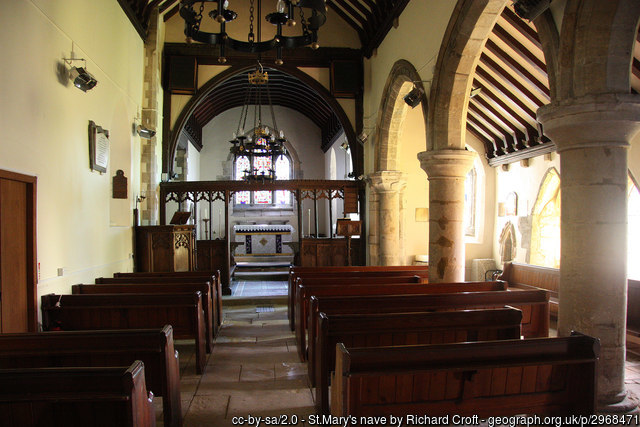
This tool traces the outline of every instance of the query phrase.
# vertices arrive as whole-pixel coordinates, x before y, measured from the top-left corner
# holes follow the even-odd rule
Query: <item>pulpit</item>
[[[165,225],[161,226],[135,226],[136,240],[136,272],[170,272],[191,271],[195,270],[195,234],[193,225]]]

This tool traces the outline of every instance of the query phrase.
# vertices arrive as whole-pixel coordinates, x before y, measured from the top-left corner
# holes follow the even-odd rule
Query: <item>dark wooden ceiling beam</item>
[[[509,120],[507,119],[494,108],[485,100],[477,96],[469,102],[469,108],[475,107],[479,111],[486,115],[488,119],[495,123],[500,125],[501,128],[506,130],[505,132],[514,136],[516,143],[516,148],[520,149],[525,147],[524,141],[526,140],[526,136],[523,129],[522,129]]]
[[[501,125],[500,122],[496,121],[475,104],[473,103],[469,103],[469,111],[472,111],[476,117],[480,118],[490,125],[494,129],[499,131],[503,136],[503,140],[508,144],[504,147],[506,151],[514,151],[519,148],[518,145],[518,136],[510,129]],[[524,148],[523,144],[520,148]]]
[[[511,27],[515,29],[531,43],[537,47],[542,52],[542,45],[536,30],[532,28],[525,22],[514,13],[509,7],[505,7],[501,16],[505,21],[509,23]]]
[[[536,90],[548,103],[550,100],[550,91],[547,84],[543,83],[514,58],[509,55],[503,50],[492,40],[488,39],[485,46],[486,50],[498,58],[502,62],[508,65],[519,77],[528,82],[528,84]]]
[[[499,39],[513,50],[527,62],[529,66],[537,68],[540,73],[546,74],[546,64],[534,55],[505,29],[497,23],[494,27],[492,34],[496,35]]]
[[[168,9],[172,7],[173,5],[179,1],[180,0],[165,0],[164,3],[161,4],[159,8],[159,12],[162,14],[163,13]]]
[[[478,138],[483,144],[485,148],[485,156],[488,160],[495,157],[495,148],[493,142],[491,141],[477,129],[473,125],[473,124],[468,122],[466,129]]]
[[[336,4],[334,0],[328,0],[327,4],[350,26],[357,32],[360,39],[362,45],[366,44],[367,38],[366,34],[364,29],[359,26],[351,17]]]
[[[374,51],[382,42],[388,33],[394,25],[394,21],[398,18],[409,2],[409,0],[397,0],[394,4],[382,2],[384,11],[383,14],[378,15],[380,22],[376,32],[366,45],[363,44],[363,52],[366,58],[370,58]]]
[[[140,36],[143,41],[146,41],[147,33],[147,29],[143,22],[140,19],[136,12],[135,8],[126,0],[118,0],[118,2],[128,18]]]
[[[511,86],[511,91],[513,95],[519,99],[526,98],[531,103],[535,105],[537,109],[546,103],[541,100],[524,85],[510,74],[506,69],[485,54],[481,54],[479,67],[482,67],[485,72],[491,72],[499,76],[502,81],[507,85]]]
[[[490,129],[485,126],[480,120],[471,115],[467,115],[467,121],[473,123],[475,127],[483,131],[486,135],[490,137],[490,139],[494,141],[494,145],[496,148],[496,154],[498,155],[506,153],[503,148],[507,145],[501,136],[495,133]]]
[[[366,32],[367,36],[370,36],[370,23],[367,22],[366,16],[360,13],[353,7],[351,3],[344,0],[330,0],[336,3],[347,13],[355,20],[357,21],[359,26]]]
[[[532,109],[516,96],[515,96],[500,82],[492,76],[481,67],[476,67],[476,76],[484,82],[483,86],[492,93],[494,98],[500,98],[507,99],[525,114],[531,121],[531,123],[536,123],[537,118],[536,113]]]
[[[295,67],[308,67],[329,68],[334,60],[344,60],[361,61],[362,53],[359,49],[345,48],[321,47],[315,51],[307,47],[295,49],[283,49],[283,56],[286,68],[289,63],[295,63]],[[219,53],[219,47],[198,43],[164,43],[164,57],[175,55],[180,56],[195,56],[199,65],[220,65],[218,61]],[[240,52],[229,49],[224,56],[228,59],[226,65],[256,65],[256,54]],[[270,51],[262,54],[262,62],[265,66],[275,61],[275,51]],[[320,34],[320,44],[322,39]]]
[[[491,94],[490,89],[484,86],[481,82],[474,78],[474,86],[482,86],[484,91],[473,99],[483,105],[494,105],[499,108],[519,123],[524,132],[527,136],[527,145],[534,145],[537,143],[536,139],[538,135],[537,129],[522,115],[517,113],[505,102],[499,97]]]

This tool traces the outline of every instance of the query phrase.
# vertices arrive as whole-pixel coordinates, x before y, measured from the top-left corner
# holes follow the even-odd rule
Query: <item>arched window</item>
[[[560,205],[561,201],[560,182],[560,176],[555,168],[551,168],[545,175],[539,190],[538,195],[533,208],[532,217],[531,245],[530,264],[556,268],[560,267]]]
[[[468,173],[465,180],[465,194],[464,217],[464,228],[466,236],[475,236],[476,232],[476,204],[477,182],[477,173],[475,164]]]
[[[245,191],[235,193],[235,204],[249,206],[253,205],[258,206],[286,206],[291,205],[292,199],[290,191],[281,190],[275,191],[257,191],[253,192]],[[242,180],[244,176],[252,170],[260,174],[262,173],[267,174],[272,167],[272,161],[271,157],[265,156],[254,156],[252,166],[251,161],[248,156],[240,156],[235,159],[234,170],[234,176],[235,180]],[[275,161],[275,168],[274,168],[276,180],[287,180],[292,179],[292,163],[288,154],[281,154]],[[258,144],[264,139],[260,138]]]

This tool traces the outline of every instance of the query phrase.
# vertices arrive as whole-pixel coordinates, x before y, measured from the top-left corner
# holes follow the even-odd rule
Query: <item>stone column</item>
[[[465,268],[464,217],[464,196],[466,176],[473,164],[477,153],[471,151],[452,149],[439,150],[422,152],[418,154],[422,169],[427,173],[429,182],[429,281],[434,283],[441,282],[459,282],[465,280]]]
[[[158,115],[158,94],[161,90],[160,83],[160,59],[158,54],[161,50],[160,45],[163,41],[158,39],[158,9],[154,7],[149,22],[148,36],[144,46],[145,63],[142,114],[142,124],[146,127],[157,131],[156,136],[149,139],[141,138],[141,170],[140,189],[147,197],[141,205],[141,213],[142,225],[154,225],[158,223],[159,205],[159,185],[159,167],[157,159],[161,121]]]
[[[560,155],[561,169],[561,266],[560,273],[558,334],[565,337],[573,330],[599,338],[602,345],[598,367],[598,398],[599,412],[626,412],[634,407],[628,400],[624,387],[625,333],[627,288],[627,153],[630,141],[640,128],[640,104],[637,96],[607,94],[552,103],[538,110],[538,119],[543,124],[545,133],[555,144]]]
[[[400,265],[400,199],[406,186],[406,181],[400,171],[379,171],[369,175],[372,187],[378,195],[378,211],[379,251],[379,265]]]

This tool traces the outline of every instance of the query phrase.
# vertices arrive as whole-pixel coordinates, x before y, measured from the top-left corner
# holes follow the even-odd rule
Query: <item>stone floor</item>
[[[262,306],[258,314],[256,305],[236,305],[225,309],[225,320],[212,353],[209,357],[205,373],[201,376],[195,374],[192,355],[187,346],[179,345],[182,374],[181,383],[182,405],[185,426],[231,426],[234,417],[260,416],[265,417],[305,417],[314,413],[312,394],[307,382],[306,365],[298,361],[293,334],[289,331],[285,304],[278,304],[270,312]]]
[[[292,417],[305,418],[314,413],[313,396],[308,384],[305,364],[298,361],[293,334],[289,331],[285,304],[277,303],[270,306],[267,299],[256,305],[234,299],[233,304],[224,304],[224,323],[217,338],[213,352],[209,355],[206,371],[202,376],[195,374],[193,351],[187,342],[177,342],[177,348],[180,352],[182,408],[185,427],[200,426],[232,426],[234,417],[288,417],[289,423]],[[267,282],[246,282],[240,295],[247,297],[281,294],[283,287],[286,295],[286,282],[278,282],[273,285]],[[640,355],[629,353],[625,371],[627,388],[633,394],[640,397]],[[161,410],[161,398],[156,398],[158,425],[162,425]]]
[[[231,284],[232,296],[237,297],[271,296],[283,296],[288,294],[288,285],[286,281],[264,280],[234,280]]]

